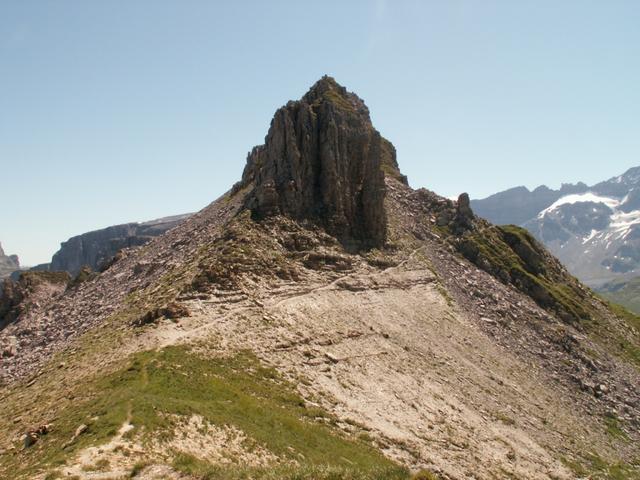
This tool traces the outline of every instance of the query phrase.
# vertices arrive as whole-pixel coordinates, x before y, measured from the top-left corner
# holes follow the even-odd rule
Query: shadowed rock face
[[[276,112],[264,144],[253,149],[248,158],[242,181],[243,186],[254,185],[246,198],[245,204],[257,218],[273,215],[284,214],[296,219],[308,219],[318,222],[330,233],[336,236],[349,248],[368,248],[381,246],[385,243],[387,219],[384,208],[385,186],[385,171],[406,181],[400,174],[395,159],[395,148],[372,127],[368,109],[361,99],[338,84],[330,77],[324,76],[300,101],[290,102]]]

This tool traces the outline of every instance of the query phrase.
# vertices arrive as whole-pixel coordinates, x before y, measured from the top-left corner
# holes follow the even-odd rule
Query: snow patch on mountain
[[[615,208],[624,202],[613,198],[598,195],[592,192],[586,192],[586,193],[566,195],[557,200],[550,206],[539,213],[537,218],[542,218],[548,213],[555,210],[562,205],[580,203],[601,203],[610,208]]]
[[[597,236],[599,232],[597,230],[593,229],[592,229],[590,234],[586,237],[584,238],[582,243],[585,244],[592,240],[593,238]]]
[[[624,237],[629,234],[633,225],[640,224],[640,211],[638,210],[627,213],[620,211],[616,211],[612,214],[611,219],[610,229],[617,233],[624,233]]]
[[[631,173],[596,185],[583,192],[573,192],[559,197],[524,225],[554,253],[569,269],[575,275],[592,286],[596,287],[615,278],[628,277],[640,274],[640,186],[635,182],[640,181],[639,173],[633,170]]]

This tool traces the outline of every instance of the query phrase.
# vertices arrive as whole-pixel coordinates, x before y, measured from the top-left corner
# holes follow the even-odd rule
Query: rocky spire
[[[243,186],[253,185],[245,203],[257,218],[278,214],[285,214],[297,219],[308,219],[316,221],[337,237],[349,248],[368,248],[382,246],[386,239],[386,216],[384,207],[385,187],[385,172],[403,181],[395,160],[395,148],[372,127],[368,109],[361,99],[338,84],[332,77],[324,76],[298,101],[292,101],[277,111],[273,119],[264,145],[255,147],[249,155],[242,182]]]

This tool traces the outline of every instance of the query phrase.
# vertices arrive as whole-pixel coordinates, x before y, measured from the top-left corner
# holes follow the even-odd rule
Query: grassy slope
[[[491,226],[462,237],[457,246],[463,255],[480,267],[507,283],[511,283],[524,293],[530,296],[542,307],[553,311],[567,321],[579,322],[591,319],[593,313],[589,307],[589,293],[581,287],[578,281],[565,272],[549,258],[541,245],[524,229],[511,225],[504,226]]]
[[[462,255],[484,270],[506,283],[510,283],[530,297],[540,306],[555,313],[565,321],[589,332],[592,338],[605,347],[613,354],[632,362],[640,369],[640,319],[635,315],[616,305],[602,300],[563,269],[525,229],[513,225],[499,226],[488,225],[480,231],[474,231],[456,240],[456,246]],[[615,314],[623,323],[622,327],[614,327],[606,315]]]
[[[250,353],[241,353],[232,358],[206,358],[183,346],[143,352],[133,355],[121,370],[83,385],[77,404],[62,411],[55,420],[53,430],[32,447],[2,456],[1,469],[5,475],[12,471],[13,478],[29,478],[37,472],[54,471],[85,446],[102,444],[115,434],[128,417],[135,428],[129,435],[137,436],[143,444],[161,438],[168,439],[173,436],[175,425],[174,415],[187,416],[198,414],[214,425],[230,425],[242,430],[252,442],[265,448],[284,460],[297,460],[298,466],[280,467],[280,478],[377,478],[400,479],[409,477],[406,470],[394,464],[365,440],[345,438],[334,426],[335,420],[319,409],[307,408],[291,384],[282,380],[274,370],[264,367]],[[199,478],[225,478],[246,476],[272,478],[273,471],[208,465],[189,456],[176,454],[174,467]],[[70,445],[65,447],[80,424],[87,424],[89,429]]]
[[[619,336],[617,339],[619,353],[620,352],[627,358],[634,362],[640,368],[640,343],[637,339],[640,332],[640,317],[622,306],[615,303],[607,302],[608,308],[620,318],[624,320],[625,324],[635,333],[634,335],[630,334],[625,336]]]

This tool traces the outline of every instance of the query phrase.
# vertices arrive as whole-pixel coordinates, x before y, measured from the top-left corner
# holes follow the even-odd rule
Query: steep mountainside
[[[525,227],[560,259],[574,275],[593,287],[598,287],[611,280],[629,279],[640,274],[640,166],[629,170],[622,175],[589,187],[585,184],[565,185],[558,192],[542,186],[532,192],[523,187],[506,191],[481,200],[472,201],[472,206],[479,215],[495,223],[504,224],[512,223]]]
[[[17,271],[20,267],[19,260],[17,255],[11,255],[7,256],[3,250],[0,243],[0,279],[6,278],[10,276],[12,272]]]
[[[65,271],[73,275],[77,274],[83,266],[87,266],[94,270],[100,269],[103,264],[110,260],[120,249],[144,245],[153,238],[176,226],[191,215],[186,214],[163,218],[141,223],[130,223],[113,226],[75,236],[62,243],[60,249],[53,255],[51,263],[39,265],[31,270],[42,271]]]
[[[576,280],[534,239],[518,227],[500,228],[474,216],[465,193],[455,203],[424,189],[412,190],[398,169],[393,148],[372,126],[364,102],[325,76],[300,101],[290,102],[276,113],[264,144],[250,152],[242,180],[218,200],[141,248],[126,248],[104,272],[71,282],[63,291],[47,291],[7,321],[0,334],[3,349],[0,398],[0,478],[276,479],[484,479],[640,478],[640,324],[636,316],[614,311]]]

